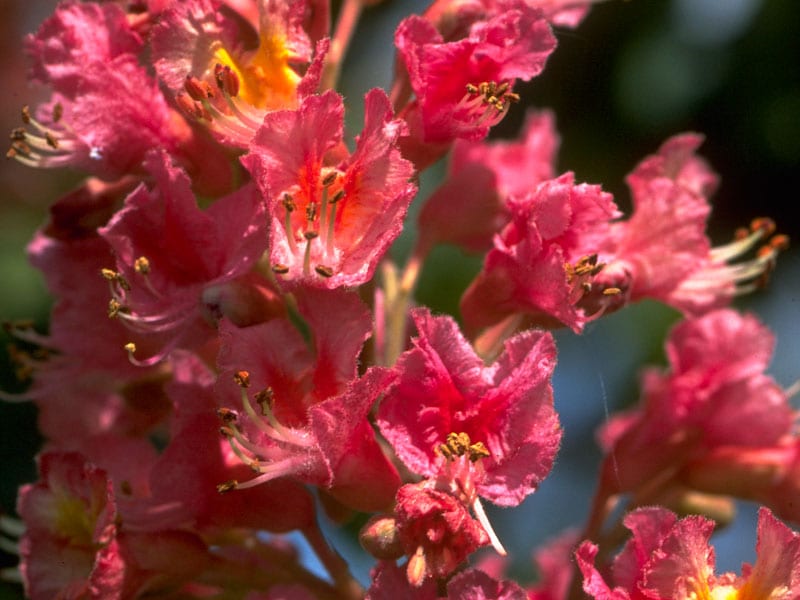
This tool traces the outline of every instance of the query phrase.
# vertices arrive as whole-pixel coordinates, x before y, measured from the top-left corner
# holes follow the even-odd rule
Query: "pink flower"
[[[482,252],[491,248],[492,238],[512,218],[505,203],[510,196],[523,195],[540,183],[554,177],[555,156],[559,142],[551,112],[529,112],[518,141],[477,141],[455,140],[450,159],[448,177],[426,202],[417,218],[421,236],[430,244],[437,242],[452,243],[476,252]]]
[[[46,453],[39,458],[41,481],[23,486],[19,491],[18,511],[26,525],[26,531],[20,541],[21,573],[27,595],[35,600],[57,597],[79,597],[87,595],[113,597],[121,585],[121,559],[115,539],[117,533],[116,508],[111,484],[104,471],[84,462],[80,455],[72,453]]]
[[[136,331],[159,335],[167,340],[161,351],[146,360],[152,364],[176,346],[190,347],[206,342],[213,334],[213,324],[227,306],[229,317],[238,316],[244,324],[258,322],[282,311],[281,305],[264,281],[259,288],[257,280],[244,279],[266,249],[266,233],[263,227],[263,207],[253,186],[244,186],[232,194],[216,201],[206,211],[198,208],[188,177],[171,163],[166,154],[150,155],[147,165],[156,180],[152,191],[142,184],[126,198],[125,206],[99,232],[114,251],[116,268],[105,272],[113,291],[109,314],[120,319]]]
[[[421,139],[427,143],[448,143],[457,138],[477,140],[486,136],[490,127],[501,120],[517,97],[512,90],[517,79],[528,80],[539,74],[556,43],[549,26],[541,13],[520,0],[510,3],[502,13],[472,24],[466,37],[450,42],[446,41],[430,22],[421,17],[412,15],[400,23],[395,35],[395,43],[405,64],[416,99],[406,110],[420,115],[407,117],[412,122],[421,120]]]
[[[422,308],[412,314],[419,333],[412,349],[401,355],[394,368],[397,379],[385,394],[378,413],[378,425],[401,459],[412,471],[429,478],[450,474],[468,477],[471,481],[464,488],[503,506],[512,506],[520,503],[550,471],[561,434],[554,409],[550,377],[555,364],[555,346],[549,334],[533,331],[525,332],[507,341],[504,352],[494,364],[487,367],[460,333],[455,322],[447,317],[435,317]],[[463,464],[442,450],[450,434],[464,432],[473,444],[483,444],[488,454],[479,460]]]
[[[592,288],[587,286],[599,269],[604,255],[602,251],[610,235],[610,220],[619,214],[611,197],[597,186],[584,184],[576,185],[570,172],[558,178],[540,183],[526,196],[509,198],[506,205],[511,214],[510,221],[495,239],[495,247],[487,254],[482,271],[465,292],[461,302],[461,310],[469,330],[478,331],[515,314],[527,314],[534,322],[551,325],[554,319],[579,332],[591,317],[580,303]]]
[[[180,92],[178,103],[189,115],[204,120],[225,143],[240,148],[247,147],[266,114],[275,110],[296,108],[302,98],[314,92],[318,86],[324,57],[329,45],[327,40],[318,43],[315,52],[306,29],[308,14],[313,11],[315,21],[323,15],[306,0],[280,2],[273,0],[258,3],[258,23],[251,24],[221,9],[218,0],[192,0],[173,4],[161,17],[153,30],[152,39],[155,66],[160,77],[173,93]],[[242,40],[255,39],[254,47],[248,47]],[[313,30],[319,29],[315,23],[307,23]]]
[[[785,393],[764,373],[772,353],[773,335],[752,316],[743,316],[730,309],[723,309],[681,323],[671,331],[666,348],[671,370],[666,373],[651,369],[644,373],[641,407],[613,418],[601,433],[602,444],[608,453],[604,467],[606,484],[621,491],[635,490],[651,480],[669,475],[669,481],[681,481],[720,451],[743,452],[772,449],[785,443],[791,437],[793,413]],[[727,481],[728,493],[736,493],[742,483],[730,477]],[[714,493],[726,493],[716,480]]]
[[[576,552],[578,564],[584,577],[583,590],[597,600],[700,598],[720,597],[742,599],[758,598],[791,599],[800,595],[800,536],[775,518],[767,508],[759,509],[757,556],[754,566],[745,565],[741,576],[731,573],[714,575],[714,549],[708,544],[714,525],[713,521],[697,516],[690,516],[680,520],[671,512],[661,508],[640,508],[626,516],[624,522],[633,535],[613,561],[611,587],[594,564],[599,548],[590,542],[583,542]]]
[[[308,325],[313,342],[307,342],[290,320],[279,319],[260,325],[237,329],[223,322],[221,326],[222,349],[218,360],[222,373],[218,384],[222,407],[220,414],[231,445],[243,461],[257,473],[254,478],[234,483],[231,488],[244,489],[283,477],[318,486],[347,506],[366,511],[383,509],[389,506],[400,483],[397,472],[381,451],[367,417],[374,399],[383,387],[387,375],[381,370],[368,371],[363,377],[357,377],[357,357],[371,330],[371,319],[357,296],[343,291],[306,290],[299,298],[300,313]],[[239,382],[240,389],[235,389],[234,378]]]
[[[26,52],[32,58],[31,78],[52,87],[59,92],[72,97],[79,87],[84,77],[84,69],[87,63],[108,63],[121,56],[136,57],[143,47],[142,39],[131,28],[121,7],[112,3],[101,4],[93,3],[61,3],[52,15],[42,23],[36,34],[28,35],[25,40]]]
[[[393,119],[386,93],[374,88],[365,97],[365,125],[354,152],[342,158],[342,124],[344,108],[342,98],[333,92],[306,98],[297,111],[277,111],[267,115],[250,148],[250,153],[242,159],[266,201],[270,215],[270,259],[274,270],[282,280],[329,288],[359,285],[370,279],[378,261],[402,229],[402,220],[417,188],[408,181],[413,173],[411,164],[400,157],[395,142],[403,130],[402,122]]]
[[[726,305],[735,295],[751,291],[764,280],[787,241],[784,235],[773,236],[754,258],[735,264],[729,264],[773,233],[774,225],[767,219],[755,220],[750,233],[744,232],[731,244],[712,249],[704,231],[709,210],[708,197],[716,186],[717,178],[695,152],[702,138],[695,134],[685,134],[668,139],[654,156],[646,158],[628,178],[635,207],[629,219],[611,222],[619,216],[611,197],[594,186],[574,186],[570,174],[541,184],[526,196],[508,200],[513,220],[495,237],[495,246],[487,255],[483,269],[462,298],[462,311],[469,328],[474,331],[494,325],[509,317],[551,327],[561,323],[580,333],[586,322],[642,298],[654,298],[693,316]]]
[[[422,535],[428,528],[416,529],[413,510],[398,499],[398,520],[406,549],[415,551],[408,566],[409,581],[417,585],[426,577],[452,570],[463,557],[485,541],[467,532],[479,527],[486,531],[493,546],[501,553],[505,552],[487,520],[479,496],[503,506],[517,505],[532,492],[551,469],[561,433],[552,402],[552,391],[549,380],[555,364],[555,347],[549,334],[531,331],[520,334],[506,342],[505,351],[493,365],[486,366],[463,337],[454,321],[447,317],[433,317],[427,310],[419,309],[411,313],[419,333],[412,348],[400,356],[393,370],[395,378],[386,392],[378,412],[377,425],[408,469],[426,478],[415,492],[440,503],[455,502],[462,506],[460,515],[465,519],[473,512],[475,516],[468,529],[445,520],[440,522],[441,532],[433,537]]]

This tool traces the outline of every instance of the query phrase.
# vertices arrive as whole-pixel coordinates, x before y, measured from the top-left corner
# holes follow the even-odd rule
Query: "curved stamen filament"
[[[304,448],[308,448],[312,446],[305,437],[298,433],[281,425],[275,417],[267,402],[261,402],[260,407],[263,415],[258,415],[252,405],[247,395],[246,389],[242,388],[241,393],[242,404],[245,411],[253,423],[260,430],[276,442],[280,442],[287,443]]]

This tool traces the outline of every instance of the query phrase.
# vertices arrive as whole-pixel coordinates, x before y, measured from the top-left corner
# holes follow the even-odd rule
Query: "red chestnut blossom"
[[[583,590],[596,600],[670,600],[678,598],[729,598],[733,600],[767,599],[790,600],[800,596],[800,536],[775,518],[767,508],[759,509],[757,555],[755,565],[744,565],[741,577],[733,573],[714,575],[714,549],[708,544],[714,525],[713,521],[697,516],[691,516],[678,520],[675,514],[663,508],[640,508],[626,516],[624,522],[633,535],[614,560],[612,568],[613,577],[610,586],[594,565],[599,548],[587,540],[576,551],[578,564],[584,577]]]
[[[530,111],[518,141],[471,142],[464,140],[455,140],[450,159],[448,177],[426,202],[417,219],[424,245],[438,242],[453,243],[471,251],[482,252],[491,249],[493,236],[505,226],[511,216],[505,203],[508,197],[525,194],[540,183],[555,177],[554,166],[559,139],[555,130],[553,114],[549,111],[535,112]]]
[[[319,29],[315,22],[307,23],[310,13],[313,20],[326,19],[326,11],[312,9],[308,0],[277,1],[267,0],[257,3],[259,14],[255,30],[242,19],[220,10],[221,4],[218,0],[192,0],[174,4],[163,14],[154,28],[152,40],[155,66],[160,77],[173,92],[180,92],[178,103],[190,115],[207,121],[212,130],[227,144],[245,149],[267,113],[274,110],[296,108],[302,98],[314,92],[319,84],[323,60],[328,48],[327,40],[318,43],[314,53],[306,28]]]
[[[641,406],[614,418],[603,429],[601,436],[603,447],[609,453],[604,464],[604,484],[617,491],[632,491],[655,479],[660,479],[663,487],[669,482],[685,480],[684,469],[702,469],[703,461],[721,451],[746,453],[759,450],[771,451],[791,439],[793,412],[785,393],[765,372],[772,351],[773,335],[752,316],[743,316],[730,309],[723,309],[681,323],[671,332],[666,348],[671,369],[668,373],[650,369],[644,373]],[[727,478],[728,493],[736,493],[743,485],[732,478]],[[712,486],[715,493],[727,493],[716,478]],[[695,485],[702,484],[695,473],[691,478]]]
[[[371,329],[371,321],[358,297],[342,291],[307,291],[299,297],[301,313],[314,337],[312,347],[289,320],[279,319],[260,325],[237,329],[223,322],[221,326],[222,349],[218,361],[222,372],[218,386],[223,399],[221,416],[232,447],[257,474],[254,478],[232,484],[231,488],[242,489],[284,477],[318,486],[346,505],[363,510],[379,510],[389,505],[400,483],[397,472],[381,451],[367,417],[373,399],[382,389],[386,376],[381,370],[374,370],[357,379],[356,358]],[[234,377],[238,380],[242,390],[235,390]]]
[[[478,139],[485,137],[490,127],[499,122],[508,111],[510,104],[519,98],[511,91],[517,79],[528,80],[539,74],[556,43],[549,26],[540,11],[533,9],[521,0],[506,4],[502,13],[473,24],[463,39],[447,42],[430,22],[421,17],[412,15],[400,23],[395,35],[395,43],[405,64],[416,99],[406,110],[419,115],[407,117],[411,124],[421,122],[421,132],[411,131],[427,143],[448,143],[457,138]]]
[[[187,176],[172,164],[166,155],[150,155],[146,164],[156,180],[152,191],[143,184],[127,197],[124,207],[99,232],[115,252],[116,269],[105,272],[111,284],[113,298],[108,313],[122,320],[134,330],[167,336],[168,341],[162,351],[146,360],[153,363],[178,344],[189,347],[205,342],[213,333],[212,325],[227,306],[247,324],[268,318],[282,309],[265,283],[260,290],[248,291],[249,285],[240,278],[250,271],[266,249],[263,207],[253,186],[246,186],[215,202],[205,211],[198,207]],[[239,291],[227,285],[238,280],[244,284]],[[239,292],[241,301],[252,306],[239,306],[233,297]]]
[[[305,99],[297,111],[276,111],[267,115],[251,146],[249,154],[242,159],[267,202],[270,215],[270,259],[274,270],[282,280],[329,288],[359,285],[370,279],[378,261],[401,230],[406,210],[417,189],[408,181],[413,173],[411,164],[401,158],[395,142],[403,130],[403,123],[393,119],[386,93],[374,88],[365,97],[365,126],[352,154],[341,160],[342,126],[344,108],[341,96],[332,91]]]
[[[555,349],[550,334],[531,331],[520,334],[506,342],[504,352],[493,365],[487,367],[460,333],[455,322],[447,317],[433,317],[427,310],[417,309],[412,315],[419,333],[412,348],[400,356],[394,368],[395,380],[386,392],[378,413],[378,425],[398,456],[411,471],[426,478],[417,494],[426,494],[443,506],[445,493],[462,506],[464,520],[473,511],[476,520],[465,527],[460,516],[455,522],[440,519],[436,533],[427,525],[418,530],[413,518],[415,514],[398,496],[398,522],[405,549],[414,551],[408,566],[409,581],[418,586],[426,577],[444,575],[484,541],[469,531],[481,526],[498,552],[505,552],[490,526],[478,497],[482,497],[502,506],[515,506],[533,491],[550,470],[561,436],[557,417],[553,409],[550,377],[555,364]]]
[[[26,531],[20,542],[21,572],[27,595],[35,600],[59,597],[116,597],[120,587],[122,574],[121,559],[115,539],[117,530],[115,502],[110,482],[104,472],[85,462],[80,455],[72,453],[63,454],[47,453],[39,458],[41,480],[37,483],[23,486],[19,493],[18,512],[26,524]]]
[[[611,196],[596,186],[584,184],[576,185],[570,172],[558,178],[541,183],[525,196],[509,198],[506,203],[512,219],[495,239],[495,247],[487,254],[483,269],[461,298],[461,309],[466,323],[473,332],[492,325],[514,314],[529,314],[534,321],[552,324],[553,318],[579,332],[591,317],[578,303],[586,293],[586,285],[596,273],[604,254],[599,254],[608,243],[611,219],[619,215]]]
[[[36,34],[28,35],[25,40],[26,51],[32,60],[30,78],[53,87],[57,91],[73,98],[85,75],[83,71],[87,63],[108,63],[121,56],[134,57],[142,50],[143,43],[139,35],[131,29],[124,11],[117,5],[110,3],[62,3],[56,9],[53,15],[43,22]]]
[[[464,487],[474,489],[474,493],[503,506],[512,506],[520,503],[550,471],[561,434],[554,409],[550,379],[555,363],[555,346],[549,334],[535,331],[524,332],[507,341],[504,352],[492,366],[485,366],[450,318],[433,316],[423,308],[412,313],[419,334],[412,349],[401,355],[394,368],[397,379],[384,397],[378,413],[378,425],[401,459],[412,471],[429,478],[450,474],[467,476],[471,481]],[[442,454],[441,447],[453,432],[467,434],[472,444],[483,443],[489,455],[476,462],[464,466],[464,473],[456,473],[455,463]]]
[[[554,203],[556,195],[566,196],[573,179],[567,176],[541,184],[525,198],[508,200],[513,219],[495,239],[495,246],[487,255],[484,268],[462,298],[463,317],[472,330],[485,328],[513,315],[527,316],[527,321],[552,327],[554,319],[579,333],[587,321],[645,297],[660,300],[692,316],[726,305],[734,295],[752,290],[773,266],[776,255],[786,244],[786,236],[774,236],[753,259],[734,264],[728,264],[774,232],[774,226],[767,220],[755,220],[751,231],[728,245],[712,249],[704,231],[709,210],[708,197],[716,187],[717,179],[703,160],[694,154],[702,139],[697,134],[685,134],[668,139],[654,156],[646,158],[627,179],[635,205],[630,219],[610,222],[619,215],[611,197],[592,186],[573,186],[569,202]]]

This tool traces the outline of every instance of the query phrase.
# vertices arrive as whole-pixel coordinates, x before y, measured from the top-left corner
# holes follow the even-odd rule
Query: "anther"
[[[295,210],[296,206],[291,195],[288,193],[283,193],[282,203],[284,207],[287,212],[291,212]]]
[[[345,191],[343,190],[339,190],[329,201],[330,204],[335,204],[339,202],[345,195]]]
[[[621,289],[616,287],[610,287],[608,288],[604,288],[602,292],[603,295],[608,296],[617,295],[621,293]]]
[[[145,256],[141,256],[134,261],[134,268],[138,274],[147,275],[150,271],[150,265],[149,261]]]
[[[52,119],[54,123],[58,123],[61,119],[63,115],[63,105],[58,101],[53,107],[52,115]]]
[[[316,273],[325,278],[329,278],[333,276],[333,268],[323,265],[317,265],[315,268]]]
[[[112,298],[109,302],[107,310],[107,314],[109,318],[115,318],[122,312],[127,310],[120,302]]]
[[[235,411],[225,407],[217,408],[217,416],[225,423],[231,423],[237,421],[238,415]]]
[[[276,263],[271,266],[272,271],[275,273],[280,275],[285,274],[289,272],[289,267],[283,264],[279,263]]]
[[[191,98],[197,101],[203,101],[214,96],[213,90],[208,83],[190,75],[187,75],[184,85],[184,88]]]
[[[329,173],[324,177],[323,178],[321,182],[324,187],[327,187],[334,183],[337,177],[337,173],[334,171]]]
[[[254,399],[259,406],[262,416],[268,416],[271,412],[274,401],[274,392],[270,386],[258,392],[254,397]]]
[[[22,107],[21,114],[21,118],[24,124],[26,124],[26,125],[31,123],[31,118],[30,109],[28,105]]]
[[[229,66],[217,63],[214,68],[214,74],[217,85],[224,93],[231,97],[235,97],[238,95],[240,87],[240,82],[238,76]]]
[[[240,370],[235,373],[233,378],[235,383],[240,387],[245,388],[249,387],[250,383],[249,372],[244,370]]]
[[[219,493],[224,493],[229,492],[235,489],[238,485],[238,480],[229,480],[229,481],[216,485],[216,488]]]
[[[10,137],[11,141],[24,141],[26,138],[26,130],[21,127],[12,130]]]
[[[48,131],[44,133],[46,142],[50,147],[54,149],[58,149],[59,145],[58,141],[52,133]]]
[[[310,224],[313,222],[317,215],[317,204],[314,202],[309,202],[305,209],[306,218]]]
[[[776,229],[776,224],[772,219],[765,217],[760,217],[755,219],[751,222],[750,227],[751,232],[755,233],[756,231],[760,231],[765,235],[769,235],[773,233]]]

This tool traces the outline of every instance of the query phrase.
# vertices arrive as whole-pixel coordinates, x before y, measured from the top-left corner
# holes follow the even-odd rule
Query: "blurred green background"
[[[577,30],[557,30],[559,45],[542,76],[518,89],[527,105],[553,108],[562,138],[558,169],[575,171],[578,181],[603,184],[625,211],[629,206],[624,177],[643,156],[654,151],[667,136],[686,130],[702,131],[708,139],[700,151],[723,178],[711,219],[711,237],[717,243],[727,242],[735,228],[758,216],[772,216],[781,230],[797,239],[800,232],[795,210],[800,160],[800,3],[795,0],[631,0],[600,2]],[[532,547],[570,524],[578,525],[587,507],[598,457],[592,431],[609,412],[636,399],[638,368],[645,362],[661,362],[664,333],[677,316],[670,310],[647,302],[597,322],[581,337],[559,332],[559,365],[555,375],[556,404],[564,424],[565,440],[553,474],[520,509],[493,514],[501,538],[512,550],[515,568],[529,578]],[[32,170],[7,160],[0,171],[0,248],[0,319],[33,318],[44,329],[49,303],[39,275],[27,265],[24,249],[50,203],[79,179],[78,174]],[[426,1],[390,0],[365,12],[345,65],[342,89],[351,104],[350,123],[359,130],[362,93],[374,85],[388,88],[392,72],[394,27],[406,13],[426,7]],[[776,358],[771,373],[786,387],[800,375],[800,254],[792,249],[781,257],[769,289],[736,303],[740,308],[756,311],[778,335]],[[25,81],[25,61],[20,42],[52,9],[56,2],[4,0],[0,5],[0,59],[5,79],[0,122],[6,132],[18,125],[20,107],[44,99],[43,91],[30,88]],[[35,413],[29,405],[0,403],[0,512],[13,513],[16,486],[35,477],[32,458],[40,442],[35,430]],[[479,259],[442,246],[434,252],[422,275],[418,300],[441,312],[456,313],[459,295],[481,264]],[[754,559],[754,508],[744,505],[742,521],[718,537],[718,570],[738,570],[740,561]],[[491,136],[511,137],[523,121],[524,107],[516,106]],[[2,390],[17,391],[6,355],[0,356]],[[432,190],[444,167],[439,165],[424,176],[421,198]],[[0,598],[18,598],[18,588],[0,585]],[[396,255],[402,257],[413,234],[409,231],[398,244]],[[356,555],[347,539],[340,539],[343,553]],[[14,562],[2,554],[3,567]]]

